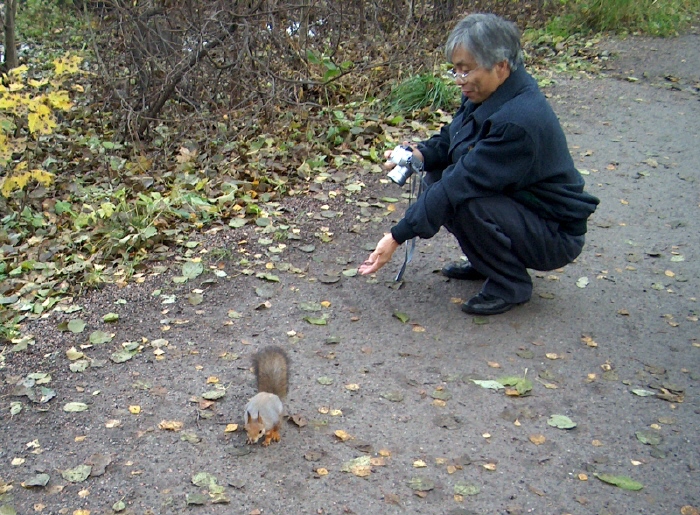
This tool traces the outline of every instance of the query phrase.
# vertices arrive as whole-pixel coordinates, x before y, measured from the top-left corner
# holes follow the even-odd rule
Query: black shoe
[[[442,268],[441,273],[448,278],[459,280],[482,280],[487,278],[469,264],[460,262],[461,263],[452,263]]]
[[[480,293],[462,304],[462,310],[467,313],[477,315],[493,315],[503,313],[518,305],[517,303],[510,303],[498,297],[484,293]]]

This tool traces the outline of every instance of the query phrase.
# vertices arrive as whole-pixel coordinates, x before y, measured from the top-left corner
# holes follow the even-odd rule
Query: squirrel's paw
[[[281,438],[281,437],[280,433],[278,429],[273,429],[266,433],[265,438],[265,439],[262,444],[264,446],[269,446],[271,442],[279,442]]]

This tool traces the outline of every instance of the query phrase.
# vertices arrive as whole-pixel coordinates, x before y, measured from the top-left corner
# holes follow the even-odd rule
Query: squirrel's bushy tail
[[[257,381],[258,392],[265,392],[272,393],[281,398],[287,396],[289,372],[289,365],[290,361],[286,352],[278,346],[269,346],[262,349],[253,356],[253,365],[255,374]]]

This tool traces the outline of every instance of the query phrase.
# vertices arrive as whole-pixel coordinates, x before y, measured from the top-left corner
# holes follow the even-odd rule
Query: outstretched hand
[[[396,249],[401,245],[392,237],[391,233],[387,233],[378,243],[375,249],[370,255],[367,260],[362,263],[358,270],[361,275],[367,275],[376,272],[388,262],[391,258]]]

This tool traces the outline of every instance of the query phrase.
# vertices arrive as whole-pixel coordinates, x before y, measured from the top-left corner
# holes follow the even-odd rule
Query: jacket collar
[[[528,72],[527,73],[522,65],[519,68],[511,72],[509,76],[484,102],[479,105],[475,105],[467,106],[467,112],[471,112],[471,114],[479,126],[501,107],[505,103],[513,98],[523,89],[527,87],[531,84],[532,80]]]

